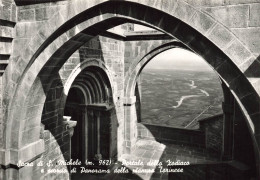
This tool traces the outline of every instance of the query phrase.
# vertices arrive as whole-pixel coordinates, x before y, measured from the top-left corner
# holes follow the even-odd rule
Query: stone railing
[[[222,148],[223,124],[223,114],[219,114],[214,116],[200,120],[199,121],[199,129],[188,129],[184,128],[170,127],[158,125],[143,123],[138,123],[138,138],[147,139],[151,139],[155,140],[159,142],[166,142],[171,143],[188,145],[200,147],[204,147],[214,152],[221,153]]]
[[[199,124],[200,130],[204,131],[206,136],[206,148],[209,150],[219,153],[221,153],[222,149],[223,139],[223,114],[220,114],[207,118],[199,120]]]
[[[165,142],[178,144],[189,145],[200,147],[205,147],[205,134],[206,133],[201,130],[195,130],[180,128],[168,127],[164,126],[147,124],[143,123],[138,123],[138,138],[153,139],[159,142]]]

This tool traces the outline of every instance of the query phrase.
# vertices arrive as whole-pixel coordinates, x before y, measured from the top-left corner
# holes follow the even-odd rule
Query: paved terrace
[[[208,152],[206,149],[195,147],[181,145],[161,143],[154,141],[156,140],[139,139],[136,144],[137,146],[131,155],[124,155],[120,160],[124,159],[128,162],[143,162],[143,165],[129,165],[125,164],[126,169],[128,169],[129,173],[122,174],[118,174],[112,173],[98,176],[86,174],[79,174],[73,175],[73,178],[81,180],[85,179],[92,180],[104,179],[115,180],[136,180],[140,179],[149,180],[168,180],[168,172],[160,172],[159,166],[151,165],[147,165],[148,161],[153,161],[153,162],[157,160],[162,163],[162,169],[167,169],[167,160],[170,160],[174,162],[178,160],[181,162],[189,162],[190,164],[203,163],[210,163],[219,161],[216,154]],[[134,169],[150,170],[154,170],[154,173],[146,173],[142,172],[138,173],[133,173]],[[116,169],[124,168],[124,165],[118,164],[110,169]],[[185,167],[184,170],[185,173]]]

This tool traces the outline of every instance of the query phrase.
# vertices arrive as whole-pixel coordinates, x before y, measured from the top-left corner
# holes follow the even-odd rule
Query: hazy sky
[[[199,56],[192,52],[179,48],[173,48],[175,49],[170,49],[163,52],[154,57],[146,66],[145,68],[154,69],[180,69],[178,68],[185,69],[192,69],[196,70],[200,69],[207,70],[211,70],[211,68],[206,62],[206,61]]]
[[[145,26],[144,26],[136,24],[134,24],[134,31],[139,31],[152,30],[156,30]]]

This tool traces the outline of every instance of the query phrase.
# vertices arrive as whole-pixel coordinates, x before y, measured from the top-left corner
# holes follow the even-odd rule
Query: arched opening
[[[104,159],[112,159],[116,157],[116,152],[111,152],[116,150],[116,146],[110,148],[111,140],[112,139],[116,141],[116,136],[112,138],[111,134],[113,130],[113,137],[117,131],[114,124],[116,120],[112,118],[114,112],[114,108],[112,99],[111,88],[109,81],[105,73],[100,67],[90,66],[84,69],[83,69],[81,73],[77,76],[72,84],[72,87],[69,91],[66,102],[64,112],[64,116],[71,116],[71,119],[77,121],[76,127],[74,131],[75,135],[73,135],[71,147],[72,147],[71,155],[73,160],[80,159],[83,163],[87,160],[92,161],[96,161]],[[113,142],[113,145],[117,144]],[[109,128],[111,125],[112,129]]]
[[[77,122],[77,124],[74,130],[74,133],[71,140],[71,159],[74,161],[79,160],[83,163],[85,161],[88,148],[85,145],[85,141],[88,137],[88,135],[85,126],[87,119],[85,119],[84,109],[85,99],[83,92],[78,88],[71,88],[69,92],[65,106],[64,112],[64,116],[67,116],[73,120]]]
[[[63,119],[69,123],[72,121],[76,121],[77,123],[73,131],[69,146],[70,144],[70,153],[67,158],[65,156],[65,161],[71,161],[75,164],[68,168],[70,169],[77,169],[76,172],[72,174],[72,179],[86,178],[90,177],[84,173],[79,173],[84,169],[91,169],[105,171],[107,167],[117,160],[117,119],[115,115],[115,109],[112,96],[112,90],[109,79],[104,69],[96,65],[89,63],[89,61],[83,61],[82,65],[77,68],[72,72],[65,85],[69,94],[64,94],[60,102],[65,102],[64,104],[60,104],[62,111]],[[62,153],[67,155],[66,140],[65,143],[60,142],[60,146],[63,146]],[[101,164],[99,160],[107,160],[112,161],[108,164]],[[74,162],[80,162],[80,165],[76,164]]]
[[[148,140],[155,140],[165,145],[165,149],[161,156],[161,159],[166,159],[172,154],[182,160],[188,158],[193,164],[191,156],[196,157],[192,152],[186,152],[182,148],[186,149],[193,148],[193,152],[197,151],[194,145],[198,145],[203,136],[198,135],[200,131],[205,133],[206,137],[203,141],[207,144],[201,146],[204,150],[209,152],[207,159],[214,156],[212,152],[217,153],[217,159],[210,160],[212,165],[208,165],[208,172],[205,176],[212,179],[212,167],[218,171],[219,165],[213,165],[216,162],[220,163],[222,167],[225,167],[219,175],[223,177],[229,176],[233,178],[244,177],[242,178],[255,177],[257,172],[255,158],[253,142],[250,136],[250,129],[246,123],[246,118],[230,90],[212,69],[206,64],[202,66],[195,60],[194,64],[184,66],[179,64],[169,63],[166,59],[162,64],[158,63],[159,60],[164,61],[155,55],[145,59],[137,64],[133,71],[136,76],[135,94],[136,98],[135,106],[138,125],[138,139],[137,143],[143,144]],[[145,110],[156,110],[151,106],[161,107],[161,102],[169,100],[171,104],[173,97],[168,97],[173,93],[165,90],[175,82],[169,83],[172,79],[176,78],[177,82],[174,88],[185,91],[182,84],[186,77],[192,77],[199,84],[189,83],[185,84],[192,90],[196,89],[195,85],[205,87],[206,90],[198,89],[206,95],[204,99],[202,98],[203,103],[209,103],[213,108],[207,111],[203,110],[200,112],[198,118],[194,119],[188,123],[182,124],[176,130],[174,122],[171,129],[169,120],[163,121],[165,117],[160,119],[160,107],[155,113],[156,118],[154,122],[148,119],[148,123],[141,120],[150,116],[147,112],[142,114],[143,105],[150,105]],[[185,178],[191,169],[187,168],[185,173],[181,176],[174,174],[170,174],[170,178]],[[188,106],[186,113],[184,109],[183,115],[189,115],[183,118],[191,117],[189,113],[194,113],[193,108]],[[198,129],[197,133],[188,130],[186,131],[180,130],[188,127]],[[204,161],[202,159],[197,167],[206,172],[204,165],[199,164]],[[171,106],[171,110],[175,107],[179,107],[180,103],[174,106],[168,104],[167,109]],[[190,103],[194,103],[193,107],[199,108],[201,105],[191,101]],[[151,67],[157,67],[154,69],[145,69],[152,62]],[[185,59],[185,53],[180,53],[181,57]],[[244,169],[236,167],[239,163]],[[201,178],[199,177],[194,174],[193,178]],[[226,162],[232,162],[227,167]],[[206,98],[213,95],[211,100]],[[174,71],[177,71],[176,74],[170,74]],[[153,58],[158,58],[154,63]],[[143,99],[148,104],[142,103]],[[196,71],[194,72],[190,71],[190,68]],[[158,93],[160,97],[155,98]],[[173,60],[175,57],[168,57]],[[172,91],[177,94],[179,91]],[[238,173],[233,173],[234,169]],[[140,149],[144,148],[141,144]],[[206,154],[201,153],[202,157]],[[170,113],[166,111],[161,113]],[[178,152],[184,153],[178,155]],[[174,64],[174,68],[170,67]],[[181,66],[180,70],[177,66]],[[167,56],[162,57],[167,59]],[[185,63],[192,63],[188,61]],[[165,69],[163,67],[165,62]],[[162,54],[167,51],[163,51]],[[165,96],[164,100],[162,96]]]
[[[142,119],[137,121],[144,123],[162,125],[174,127],[195,129],[199,128],[198,123],[200,120],[214,116],[223,114],[222,110],[223,94],[221,87],[220,81],[217,75],[205,61],[197,55],[184,49],[176,48],[164,51],[152,58],[143,68],[139,76],[136,87],[137,104],[140,100],[138,97],[141,97],[141,114]],[[137,89],[139,89],[139,94],[137,94]]]

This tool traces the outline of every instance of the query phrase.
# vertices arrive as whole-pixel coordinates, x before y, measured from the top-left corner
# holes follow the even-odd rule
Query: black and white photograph
[[[0,0],[0,180],[260,180],[260,0]]]

